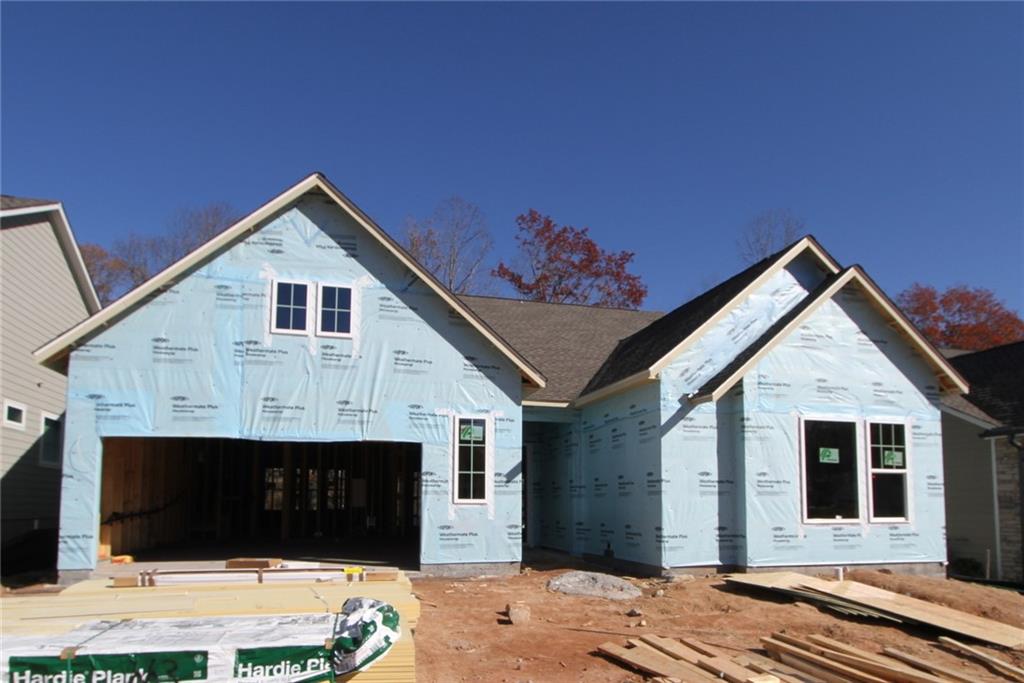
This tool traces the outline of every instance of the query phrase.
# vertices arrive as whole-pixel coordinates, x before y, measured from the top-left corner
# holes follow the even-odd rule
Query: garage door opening
[[[415,569],[419,566],[421,449],[419,444],[380,442],[309,443],[197,438],[105,438],[103,444],[100,544],[100,559],[130,553],[140,560],[213,560],[241,556],[257,556],[388,565]]]

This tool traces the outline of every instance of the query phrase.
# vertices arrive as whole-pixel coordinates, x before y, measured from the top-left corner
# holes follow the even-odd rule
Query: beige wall
[[[35,528],[56,528],[59,514],[60,467],[40,465],[37,443],[41,433],[43,413],[62,416],[65,404],[66,382],[64,375],[36,364],[31,355],[36,348],[86,317],[87,310],[59,243],[54,228],[43,213],[4,218],[0,232],[0,398],[17,402],[28,409],[23,430],[0,423],[0,513],[2,542],[6,543]]]

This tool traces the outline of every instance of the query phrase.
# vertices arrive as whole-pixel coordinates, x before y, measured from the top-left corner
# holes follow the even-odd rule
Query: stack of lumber
[[[89,622],[129,619],[306,614],[339,612],[346,598],[357,596],[373,598],[388,602],[399,611],[403,637],[372,668],[344,679],[362,683],[378,681],[415,681],[415,665],[413,635],[420,613],[420,605],[405,574],[398,571],[391,580],[358,582],[338,581],[316,582],[298,581],[231,584],[204,582],[181,585],[115,588],[111,579],[92,579],[72,586],[57,595],[13,596],[0,599],[4,636],[62,634]]]
[[[942,683],[946,681],[957,681],[965,683],[980,683],[997,680],[980,674],[975,670],[961,666],[945,665],[889,647],[884,648],[882,653],[869,652],[820,635],[815,635],[799,638],[783,633],[777,633],[761,639],[763,646],[772,657],[803,674],[802,678],[826,681],[854,681],[860,683]],[[1006,676],[1014,670],[1024,675],[1024,671],[983,653],[978,653],[1006,667],[1000,674]],[[1010,679],[1024,682],[1024,678]]]
[[[612,642],[603,643],[598,649],[604,655],[631,668],[638,670],[662,680],[701,683],[724,680],[733,683],[803,683],[807,679],[794,678],[789,675],[797,672],[782,664],[752,653],[736,656],[730,656],[716,648],[700,641],[686,638],[678,640],[652,635],[644,635],[637,638],[628,639],[625,647]]]
[[[737,574],[726,577],[726,583],[783,593],[797,599],[822,605],[848,615],[878,618],[890,621],[928,627],[1010,648],[1024,648],[1024,630],[1013,626],[854,581],[831,581],[790,572]]]

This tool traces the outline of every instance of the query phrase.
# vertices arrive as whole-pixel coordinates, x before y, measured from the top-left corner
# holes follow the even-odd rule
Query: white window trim
[[[866,485],[863,475],[863,420],[846,416],[821,414],[798,415],[798,455],[800,466],[801,488],[801,516],[803,524],[817,526],[862,525],[865,518],[864,502]],[[855,444],[857,472],[855,479],[857,484],[858,504],[858,516],[854,518],[830,519],[809,518],[808,514],[807,493],[807,482],[805,442],[805,425],[807,421],[816,422],[840,422],[853,424],[855,431]]]
[[[305,280],[288,278],[276,278],[271,280],[271,304],[269,313],[270,332],[274,334],[286,334],[298,336],[308,336],[310,329],[310,321],[316,319],[315,309],[314,283]],[[284,329],[276,327],[277,292],[279,283],[307,285],[306,318],[306,326],[304,330]]]
[[[314,332],[317,337],[350,339],[354,337],[354,330],[356,329],[358,317],[357,314],[358,299],[357,295],[358,291],[356,287],[351,284],[346,284],[330,282],[318,282],[316,286],[316,296],[315,327]],[[350,290],[350,329],[349,333],[327,332],[322,331],[320,325],[322,312],[323,290],[324,286],[339,288],[344,288]]]
[[[6,427],[23,431],[26,429],[26,424],[28,420],[28,411],[27,407],[19,402],[4,398],[3,401],[3,425]],[[22,411],[22,422],[8,420],[8,407],[13,407]]]
[[[489,506],[493,498],[493,479],[494,465],[493,460],[494,446],[493,442],[494,434],[493,417],[489,415],[455,414],[453,418],[452,429],[451,470],[452,474],[450,478],[452,503],[461,506]],[[476,499],[465,499],[458,496],[459,421],[464,419],[483,420],[485,424],[485,469],[484,473],[485,493],[484,498]]]
[[[864,423],[864,432],[865,436],[864,453],[866,468],[866,479],[865,484],[868,494],[868,518],[871,523],[886,524],[911,524],[912,506],[911,466],[912,460],[911,446],[912,426],[911,421],[884,417],[867,418]],[[870,424],[881,424],[902,425],[904,429],[904,442],[905,465],[902,469],[877,469],[872,466],[871,457]],[[904,474],[904,501],[907,514],[905,517],[875,517],[873,511],[873,488],[871,478],[874,472],[898,474]]]
[[[61,468],[62,464],[63,437],[64,425],[61,416],[45,412],[41,412],[38,446],[37,461],[40,466],[56,469]],[[58,449],[58,457],[56,462],[48,462],[43,458],[44,450],[44,439],[47,418],[60,423],[60,433],[61,437]]]

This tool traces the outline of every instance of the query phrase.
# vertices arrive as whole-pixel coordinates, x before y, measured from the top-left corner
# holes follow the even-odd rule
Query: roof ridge
[[[469,298],[498,300],[524,304],[532,304],[556,306],[573,307],[613,311],[620,311],[632,313],[647,313],[664,315],[662,311],[643,309],[633,309],[625,307],[605,306],[600,305],[571,302],[560,302],[538,301],[526,299],[519,299],[495,295],[471,294],[456,294],[460,298]]]

